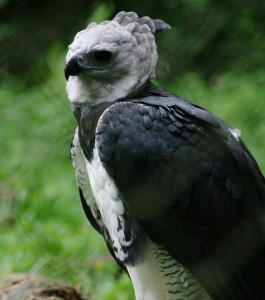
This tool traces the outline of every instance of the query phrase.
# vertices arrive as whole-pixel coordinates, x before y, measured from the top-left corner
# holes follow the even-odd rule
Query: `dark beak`
[[[80,57],[76,55],[74,55],[68,62],[65,66],[64,69],[65,77],[68,82],[69,75],[70,76],[76,76],[82,73],[83,69],[79,64]]]

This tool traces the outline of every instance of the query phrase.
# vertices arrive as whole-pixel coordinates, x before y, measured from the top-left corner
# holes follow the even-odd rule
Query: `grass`
[[[4,82],[0,89],[0,115],[1,119],[0,138],[1,155],[0,184],[0,261],[1,275],[17,272],[31,272],[40,273],[55,278],[61,278],[73,284],[80,283],[98,299],[129,300],[134,298],[130,282],[125,274],[121,274],[109,255],[102,240],[88,223],[81,208],[69,154],[69,147],[76,124],[67,99],[63,74],[64,55],[56,50],[49,58],[52,70],[45,82],[33,87],[26,87],[14,79]],[[209,109],[233,126],[242,130],[242,137],[264,171],[265,163],[263,156],[265,145],[265,122],[263,114],[265,107],[264,95],[265,77],[261,72],[257,74],[226,74],[216,78],[214,84],[209,85],[193,74],[188,74],[171,85],[168,89]]]

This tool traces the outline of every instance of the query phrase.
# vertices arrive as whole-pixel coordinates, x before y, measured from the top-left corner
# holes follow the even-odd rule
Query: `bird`
[[[211,112],[160,87],[154,83],[156,65],[158,58],[155,35],[171,28],[165,21],[148,17],[140,17],[134,12],[121,11],[113,19],[91,24],[77,34],[69,46],[65,64],[66,90],[77,125],[71,145],[71,156],[83,209],[90,222],[103,238],[111,255],[131,279],[136,300],[212,299],[216,300],[265,299],[265,227],[264,218],[265,181],[258,164],[241,139],[239,130],[232,128]]]

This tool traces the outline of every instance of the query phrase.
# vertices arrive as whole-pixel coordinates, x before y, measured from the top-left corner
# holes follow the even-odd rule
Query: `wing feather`
[[[199,281],[209,290],[215,299],[235,299],[233,289],[241,285],[242,278],[254,278],[258,275],[265,275],[265,260],[263,226],[263,213],[259,213],[264,205],[264,179],[255,161],[243,143],[234,136],[227,125],[209,112],[169,93],[165,93],[159,96],[154,93],[145,97],[125,102],[115,103],[105,110],[97,125],[96,142],[101,160],[114,180],[128,209],[150,238],[155,242],[164,246],[176,260],[191,268]],[[253,296],[254,280],[249,279],[248,293]],[[265,284],[257,290],[265,294]],[[242,246],[246,250],[243,254],[239,253]],[[213,272],[221,276],[212,276]],[[228,297],[224,296],[225,289]],[[211,284],[214,279],[215,285]]]

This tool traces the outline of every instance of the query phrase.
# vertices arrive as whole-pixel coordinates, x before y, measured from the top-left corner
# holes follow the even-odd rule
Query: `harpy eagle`
[[[239,137],[238,133],[208,111],[157,86],[152,83],[158,58],[154,34],[171,28],[165,22],[144,17],[140,18],[134,12],[120,12],[111,20],[99,24],[93,23],[77,34],[69,49],[66,59],[65,74],[67,80],[67,93],[78,125],[71,145],[71,155],[83,207],[87,217],[93,226],[103,237],[113,257],[131,278],[137,300],[210,299],[216,300],[265,299],[265,240],[264,207],[265,191],[264,179],[255,160]]]

